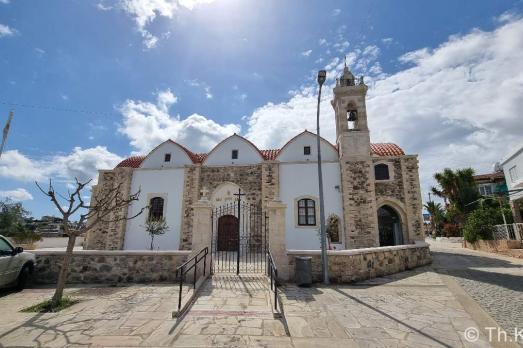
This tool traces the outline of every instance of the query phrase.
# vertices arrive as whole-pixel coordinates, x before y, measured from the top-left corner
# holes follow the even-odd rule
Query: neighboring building
[[[515,222],[523,222],[522,216],[523,194],[523,143],[507,155],[501,163],[509,192],[510,202]]]
[[[86,249],[148,249],[150,241],[144,228],[147,217],[165,218],[169,229],[165,234],[155,238],[157,248],[163,250],[192,250],[193,206],[200,200],[209,200],[216,209],[236,200],[235,194],[240,189],[246,194],[243,201],[264,208],[267,204],[276,201],[286,204],[283,220],[285,248],[290,249],[319,249],[319,215],[316,138],[312,132],[304,131],[291,139],[280,149],[261,150],[249,140],[235,134],[223,140],[208,153],[198,154],[171,140],[163,142],[145,156],[133,156],[123,161],[113,169],[99,171],[98,184],[93,187],[92,198],[120,184],[124,194],[140,191],[139,201],[127,209],[115,212],[118,222],[101,224],[86,235]],[[331,248],[346,249],[405,244],[423,239],[422,204],[419,181],[417,155],[406,155],[399,146],[389,143],[370,143],[365,100],[367,89],[362,77],[358,82],[346,66],[343,74],[338,80],[331,103],[335,111],[336,133],[336,146],[322,138],[321,144],[325,202],[325,214],[331,239]],[[213,238],[218,247],[231,252],[221,239],[239,228],[239,217],[232,208],[226,216],[215,215]],[[125,217],[132,216],[146,206],[148,211],[134,219],[124,221]]]
[[[501,169],[492,173],[476,175],[474,176],[474,180],[477,184],[479,193],[483,196],[489,196],[493,195],[497,193],[506,193],[507,187],[505,178],[504,173],[502,169]]]
[[[63,235],[62,219],[57,217],[51,216],[42,216],[41,220],[34,220],[36,227],[35,232],[45,237],[62,237]]]

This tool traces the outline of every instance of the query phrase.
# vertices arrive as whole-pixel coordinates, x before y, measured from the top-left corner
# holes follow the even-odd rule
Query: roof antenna
[[[344,67],[347,68],[347,57],[345,54],[344,59]]]

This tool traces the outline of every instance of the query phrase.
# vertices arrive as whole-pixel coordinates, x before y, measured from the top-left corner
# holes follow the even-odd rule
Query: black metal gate
[[[241,200],[242,194],[240,190],[236,196],[239,198],[234,202],[228,203],[214,209],[212,213],[212,236],[211,255],[212,269],[213,273],[261,273],[266,271],[267,230],[268,222],[268,218],[266,214],[259,205],[245,202]]]

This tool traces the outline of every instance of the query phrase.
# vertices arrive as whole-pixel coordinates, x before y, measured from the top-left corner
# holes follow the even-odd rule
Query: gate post
[[[206,274],[210,274],[210,268],[212,263],[210,259],[212,256],[211,244],[212,238],[212,205],[210,201],[206,199],[200,199],[199,201],[193,204],[193,215],[192,238],[192,252],[195,253],[206,247],[210,248],[207,257],[209,258],[206,263]]]
[[[286,247],[285,232],[285,213],[287,205],[279,201],[270,201],[266,203],[266,208],[268,215],[268,244],[274,260],[274,262],[278,270],[278,277],[282,280],[286,281],[289,280],[289,264]]]

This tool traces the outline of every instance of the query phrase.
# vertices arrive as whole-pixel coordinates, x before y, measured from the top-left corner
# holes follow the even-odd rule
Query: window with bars
[[[164,199],[160,197],[155,197],[150,200],[149,211],[149,219],[155,220],[159,220],[163,218]]]
[[[315,201],[312,199],[300,199],[298,202],[298,226],[316,226],[316,218]]]

